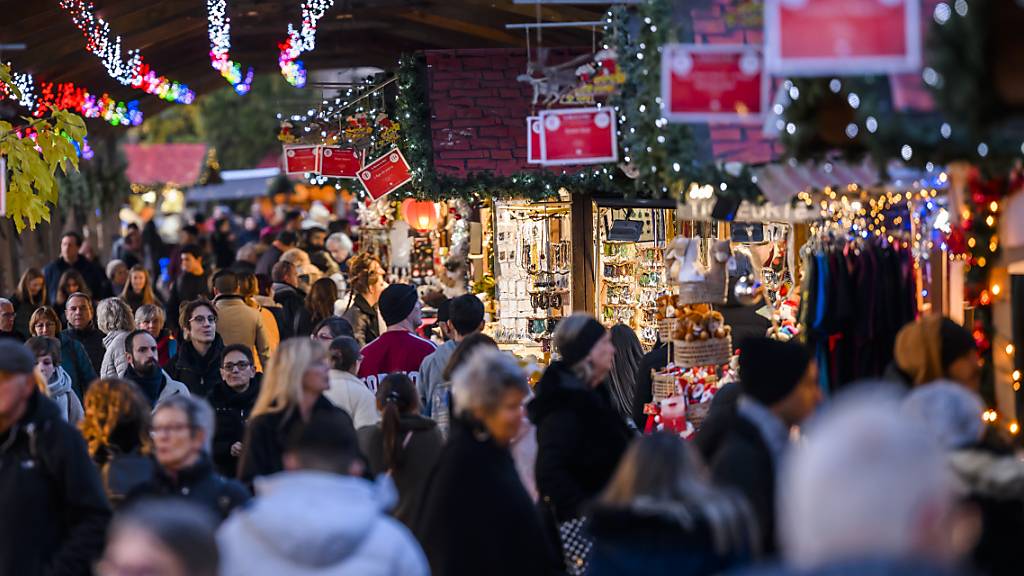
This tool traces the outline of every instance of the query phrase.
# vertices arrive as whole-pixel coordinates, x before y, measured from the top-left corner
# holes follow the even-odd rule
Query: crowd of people
[[[166,271],[155,269],[138,227],[128,229],[106,268],[82,254],[83,238],[73,231],[63,235],[60,256],[43,270],[28,269],[11,299],[0,299],[0,570],[0,574],[223,576],[262,574],[452,575],[801,574],[1020,574],[1024,567],[1012,545],[1024,532],[1024,467],[1008,437],[982,420],[977,352],[970,334],[946,318],[925,317],[899,334],[889,381],[853,386],[825,402],[813,356],[799,344],[752,337],[741,343],[739,380],[720,389],[700,430],[689,441],[669,433],[638,434],[637,407],[650,399],[650,369],[661,348],[646,356],[628,326],[607,327],[583,312],[561,319],[553,335],[556,358],[532,388],[520,362],[484,333],[485,309],[471,293],[440,302],[430,331],[424,328],[424,295],[412,284],[390,283],[380,262],[343,232],[303,221],[301,214],[285,213],[257,239],[239,242],[228,218],[184,229]]]

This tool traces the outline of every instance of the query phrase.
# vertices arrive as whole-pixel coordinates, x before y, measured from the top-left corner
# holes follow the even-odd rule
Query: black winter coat
[[[735,489],[746,497],[758,520],[762,541],[760,549],[767,558],[777,555],[775,494],[776,486],[776,469],[770,449],[753,423],[738,413],[731,421],[727,432],[711,462],[712,477],[716,485]]]
[[[635,378],[636,382],[636,390],[632,414],[634,422],[639,430],[644,431],[647,421],[647,415],[643,413],[645,405],[651,402],[653,398],[651,370],[661,370],[667,366],[669,352],[666,344],[661,343],[650,352],[644,355],[639,364]]]
[[[282,459],[284,448],[293,429],[302,422],[298,407],[279,412],[262,414],[249,420],[238,469],[238,478],[244,483],[251,486],[254,477],[272,474],[283,470]],[[315,403],[313,411],[334,411],[342,414],[351,420],[349,415],[322,396]]]
[[[274,299],[282,308],[284,312],[285,326],[280,335],[282,341],[293,336],[309,336],[309,330],[303,333],[305,326],[301,326],[306,294],[297,288],[283,283],[273,283]]]
[[[71,338],[81,343],[86,352],[95,373],[99,374],[106,349],[103,340],[105,334],[96,328],[94,324],[90,324],[87,328],[82,330],[71,328],[64,330]],[[88,382],[82,391],[83,397],[87,386]]]
[[[361,294],[355,294],[349,307],[342,317],[349,321],[353,327],[354,337],[362,346],[368,344],[380,336],[380,325],[378,321],[378,310],[376,306],[370,306],[369,304]]]
[[[251,499],[249,491],[238,481],[226,478],[216,473],[208,456],[204,453],[194,465],[179,472],[176,478],[172,478],[158,465],[151,481],[139,487],[130,497],[132,501],[153,497],[179,497],[209,510],[222,520],[227,518],[233,509]]]
[[[56,405],[37,391],[30,398],[24,415],[11,429],[0,434],[0,574],[24,576],[88,576],[95,561],[102,553],[110,511],[98,473],[89,456],[84,439],[76,429],[63,420]]]
[[[603,489],[615,470],[632,437],[632,433],[610,402],[603,384],[595,389],[588,388],[559,360],[549,366],[538,385],[536,398],[528,405],[529,418],[537,428],[538,449],[536,467],[537,487],[543,501],[553,511],[559,522],[582,516],[582,508]]]
[[[216,385],[209,399],[211,405],[215,412],[215,433],[213,441],[213,460],[219,473],[230,478],[237,477],[239,458],[231,455],[230,447],[235,443],[244,441],[245,427],[260,390],[262,374],[257,373],[245,391],[240,393],[236,392],[223,381]]]
[[[208,398],[217,385],[223,381],[220,372],[220,360],[225,346],[220,335],[216,333],[214,341],[205,355],[200,355],[191,342],[185,340],[179,341],[176,355],[168,363],[167,371],[171,378],[185,384],[192,395]]]
[[[399,500],[392,513],[396,518],[412,528],[416,510],[423,500],[425,487],[430,475],[438,460],[444,443],[443,436],[434,420],[416,414],[400,416],[399,431],[397,442],[401,448],[397,467],[390,472],[399,493]],[[380,423],[357,430],[361,449],[368,461],[370,473],[375,476],[389,472],[385,467],[384,437]]]
[[[561,561],[552,552],[545,537],[537,509],[520,481],[509,449],[498,446],[482,428],[454,421],[451,435],[429,480],[414,531],[428,558],[433,576],[474,576],[484,574],[491,576],[538,576],[560,573]]]

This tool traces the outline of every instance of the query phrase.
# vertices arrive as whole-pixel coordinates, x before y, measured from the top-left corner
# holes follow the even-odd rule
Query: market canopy
[[[129,182],[137,185],[175,184],[182,186],[192,185],[199,180],[207,155],[207,143],[178,143],[176,144],[124,144],[123,148],[128,164],[126,175]]]

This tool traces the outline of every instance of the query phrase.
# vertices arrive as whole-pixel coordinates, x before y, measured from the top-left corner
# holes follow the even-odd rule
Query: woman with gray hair
[[[902,404],[902,415],[922,426],[946,453],[950,468],[963,489],[963,497],[981,510],[982,532],[972,555],[977,573],[995,575],[1024,575],[1024,559],[1014,546],[1024,538],[1024,463],[1011,452],[993,446],[985,440],[987,429],[982,417],[984,405],[979,396],[959,383],[941,380],[913,389]]]
[[[100,371],[99,378],[114,378],[123,376],[128,366],[124,343],[125,337],[136,328],[132,310],[125,300],[119,297],[113,297],[102,300],[97,307],[97,328],[105,334],[103,341],[105,350]]]
[[[525,374],[511,354],[490,348],[480,348],[454,373],[452,391],[455,409],[450,438],[428,483],[414,530],[427,555],[434,574],[542,575],[560,573],[559,563],[544,538],[542,525],[533,502],[520,481],[508,447],[518,433],[522,418],[522,402],[529,390]],[[501,519],[481,530],[481,521],[484,517]]]
[[[530,419],[537,428],[538,455],[536,465],[537,488],[547,513],[545,518],[553,518],[556,524],[569,575],[585,574],[591,544],[583,530],[586,521],[584,507],[601,492],[614,472],[632,436],[622,417],[613,406],[605,382],[612,368],[615,351],[609,331],[589,314],[574,314],[561,320],[554,333],[554,344],[561,357],[549,366],[536,388],[536,397],[528,406]]]

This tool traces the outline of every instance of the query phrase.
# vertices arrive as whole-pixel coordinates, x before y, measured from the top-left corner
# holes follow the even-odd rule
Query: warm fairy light
[[[977,262],[978,266],[981,267],[985,267],[987,263],[987,261],[985,257],[980,257]]]
[[[993,284],[991,288],[991,291],[992,295],[997,296],[1000,294],[1001,290],[1001,286],[998,284]]]
[[[987,216],[985,221],[987,226],[991,227],[994,226],[995,221],[994,216],[991,215]]]
[[[1011,376],[1014,381],[1020,381],[1021,379],[1021,371],[1018,369],[1013,371]]]
[[[1020,382],[1014,382],[1012,386],[1012,387],[1015,392],[1020,390],[1021,385]]]
[[[1015,421],[1010,424],[1008,428],[1010,433],[1014,435],[1018,434],[1020,430],[1019,424]]]
[[[994,201],[992,201],[989,206],[991,212],[998,212],[999,206],[998,202]]]
[[[1005,346],[1005,351],[1007,355],[1013,355],[1015,351],[1015,348],[1013,344],[1007,344],[1006,348]]]
[[[983,421],[988,422],[995,422],[998,417],[996,410],[990,409],[985,411],[982,415]]]
[[[968,239],[968,245],[970,248],[974,248],[976,245],[976,241],[974,237]]]

